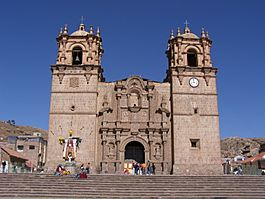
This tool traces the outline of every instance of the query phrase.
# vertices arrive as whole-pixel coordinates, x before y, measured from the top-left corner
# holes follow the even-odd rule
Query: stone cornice
[[[216,96],[219,94],[215,93],[195,93],[181,92],[172,92],[172,94],[181,95],[202,95],[206,96],[204,95],[209,96],[207,95],[212,96]]]
[[[71,70],[81,70],[90,71],[94,69],[94,68],[98,69],[98,72],[103,72],[102,66],[100,65],[76,65],[60,64],[55,64],[51,65],[51,70],[52,70],[56,69],[60,71]]]
[[[186,113],[188,114],[184,113],[173,113],[174,116],[193,116],[193,114],[190,114]],[[211,117],[214,116],[219,117],[219,114],[199,114],[199,116],[203,116],[203,117],[207,116]]]
[[[51,112],[48,114],[53,115],[96,115],[96,112]]]
[[[172,71],[176,71],[177,73],[192,72],[202,72],[208,74],[208,73],[212,73],[216,74],[218,70],[218,69],[214,67],[200,66],[196,67],[184,66],[172,66],[174,67],[170,67],[171,72]]]
[[[58,94],[63,93],[67,93],[71,94],[80,93],[91,93],[98,94],[98,92],[96,91],[51,91],[52,95],[54,93],[55,94],[60,93]]]

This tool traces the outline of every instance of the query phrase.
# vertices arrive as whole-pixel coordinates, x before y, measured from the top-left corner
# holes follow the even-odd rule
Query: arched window
[[[198,65],[197,60],[197,52],[193,49],[189,49],[187,53],[187,58],[188,66],[195,67],[199,66]]]
[[[82,63],[82,48],[80,47],[74,47],[72,51],[72,64],[75,65],[81,65]]]

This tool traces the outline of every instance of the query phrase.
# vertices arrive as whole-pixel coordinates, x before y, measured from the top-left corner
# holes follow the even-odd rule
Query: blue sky
[[[48,118],[51,81],[50,65],[55,63],[57,52],[56,38],[60,29],[64,24],[68,24],[70,33],[78,28],[81,16],[84,16],[86,26],[92,25],[100,27],[105,52],[103,58],[104,75],[107,81],[121,79],[134,74],[158,81],[163,81],[167,67],[167,61],[165,52],[171,28],[176,32],[178,25],[183,29],[185,19],[189,21],[191,31],[199,35],[202,27],[209,31],[210,36],[213,41],[212,52],[213,65],[219,68],[218,79],[219,104],[221,137],[235,136],[246,137],[264,137],[265,129],[265,94],[264,90],[265,56],[265,28],[264,24],[265,14],[265,1],[260,0],[250,1],[239,0],[207,1],[147,0],[143,1],[107,0],[94,1],[90,0],[62,1],[11,1],[3,1],[0,8],[1,42],[0,55],[1,59],[0,66],[1,70],[0,87],[0,120],[14,119],[18,125],[27,125],[48,129]]]

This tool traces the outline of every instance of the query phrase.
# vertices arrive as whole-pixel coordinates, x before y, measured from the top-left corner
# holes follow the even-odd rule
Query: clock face
[[[190,86],[194,88],[198,86],[199,84],[199,80],[197,78],[193,77],[189,80],[189,82]]]

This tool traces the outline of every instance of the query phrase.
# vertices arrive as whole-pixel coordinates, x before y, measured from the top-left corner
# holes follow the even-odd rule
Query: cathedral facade
[[[67,161],[73,161],[80,164],[89,162],[95,173],[122,173],[124,169],[124,163],[128,161],[136,161],[143,164],[149,161],[155,165],[157,174],[202,175],[221,174],[219,119],[217,100],[216,77],[217,69],[212,65],[210,50],[212,42],[209,38],[208,33],[202,30],[200,37],[192,33],[187,25],[183,31],[178,30],[176,36],[172,32],[168,41],[166,53],[168,60],[168,66],[165,80],[162,83],[137,76],[133,76],[112,82],[105,82],[101,62],[103,53],[102,40],[99,30],[94,31],[92,25],[87,31],[84,24],[80,24],[79,29],[71,34],[68,33],[68,28],[64,27],[57,38],[58,48],[58,55],[55,64],[51,66],[52,76],[52,81],[49,120],[49,132],[47,162],[46,166],[53,170],[57,164]],[[69,154],[65,154],[66,147],[64,143],[69,141],[76,146],[70,150]]]

